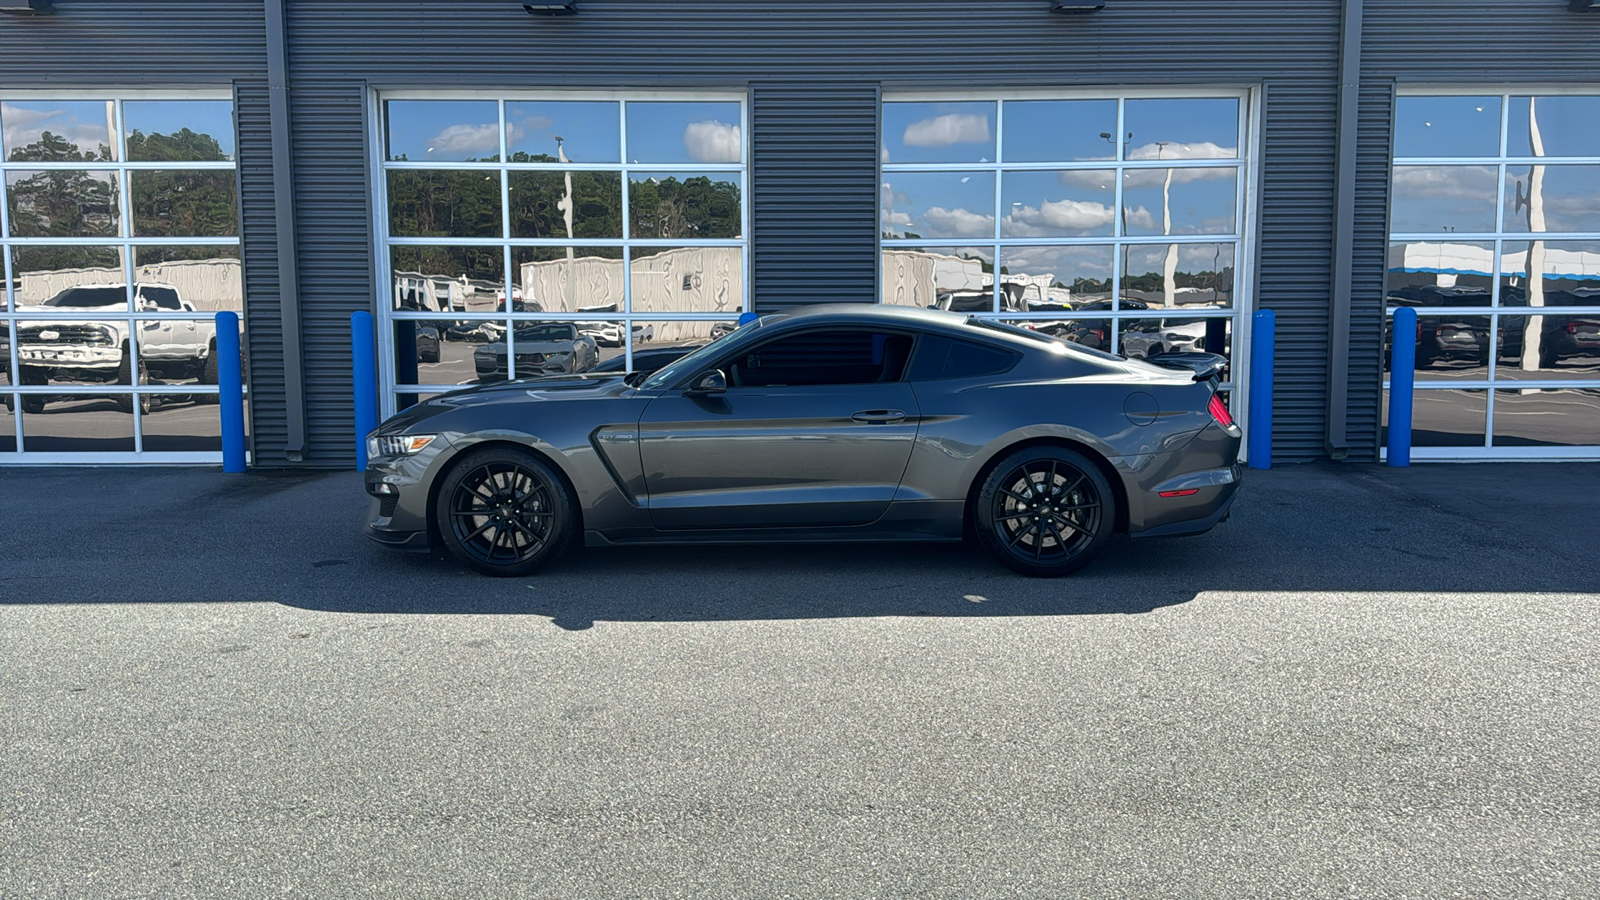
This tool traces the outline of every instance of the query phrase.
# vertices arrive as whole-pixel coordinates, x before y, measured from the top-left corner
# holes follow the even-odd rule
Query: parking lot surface
[[[0,481],[0,897],[214,896],[861,897],[1266,896],[1600,896],[1600,546],[1593,501],[1597,464],[1374,466],[1317,464],[1250,473],[1230,521],[1196,539],[1115,543],[1089,570],[1054,582],[1020,578],[963,545],[850,545],[583,550],[531,579],[486,580],[440,556],[391,554],[360,537],[365,502],[357,473],[223,475],[211,469],[2,469]]]

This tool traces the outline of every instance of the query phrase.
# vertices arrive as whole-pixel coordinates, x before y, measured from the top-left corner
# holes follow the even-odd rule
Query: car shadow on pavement
[[[356,472],[226,475],[210,470],[0,469],[0,561],[0,604],[267,602],[320,612],[355,614],[474,614],[538,616],[573,631],[601,622],[711,621],[875,617],[971,617],[1141,614],[1189,602],[1206,592],[1324,592],[1336,604],[1340,592],[1594,592],[1600,588],[1600,554],[1592,502],[1576,484],[1600,484],[1600,464],[1443,465],[1393,469],[1370,465],[1317,463],[1249,473],[1230,520],[1202,536],[1161,540],[1117,539],[1085,570],[1058,580],[1015,575],[972,544],[831,543],[581,549],[529,578],[495,579],[471,573],[444,553],[403,554],[373,545],[360,534],[366,503]]]

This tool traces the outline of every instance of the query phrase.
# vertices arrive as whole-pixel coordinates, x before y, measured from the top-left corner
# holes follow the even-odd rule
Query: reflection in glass
[[[1505,232],[1600,232],[1600,166],[1549,165],[1513,166],[1506,169],[1504,228]]]
[[[740,178],[737,174],[699,173],[651,173],[629,172],[629,237],[649,239],[716,239],[739,238],[742,233],[742,217],[740,201]]]
[[[968,102],[890,102],[882,104],[883,163],[941,163],[990,162],[996,159],[994,125],[997,105],[992,101]]]
[[[1394,157],[1401,158],[1495,157],[1499,152],[1501,98],[1497,96],[1400,96],[1395,101]]]
[[[1563,311],[1553,314],[1526,316],[1503,315],[1499,317],[1499,334],[1503,340],[1497,379],[1577,379],[1586,381],[1600,379],[1600,308],[1586,312]]]
[[[41,306],[68,288],[84,285],[127,285],[121,248],[93,246],[12,246],[13,275],[16,287],[15,299],[19,311]],[[121,307],[126,308],[125,298]]]
[[[0,453],[10,453],[17,452],[18,448],[16,437],[17,416],[14,396],[8,393],[0,407]]]
[[[1416,447],[1483,447],[1486,441],[1487,403],[1485,390],[1436,389],[1415,391],[1413,398],[1412,444]],[[1381,407],[1382,431],[1387,446],[1389,390],[1384,388]]]
[[[391,170],[387,172],[390,225],[390,235],[399,237],[447,236],[454,237],[502,237],[500,174],[496,171],[472,170]]]
[[[720,321],[687,321],[633,320],[631,330],[634,370],[655,369],[737,328],[736,315]],[[614,344],[601,344],[601,370],[616,369],[621,372],[622,363],[606,361],[622,352],[622,345]]]
[[[518,295],[526,311],[567,312],[591,311],[597,314],[620,314],[625,304],[623,252],[622,247],[517,247],[512,249],[515,281],[519,288]]]
[[[217,381],[216,359],[213,355],[215,344],[215,325],[212,319],[192,319],[162,318],[135,320],[135,331],[143,383],[166,384],[192,384],[215,385]],[[172,310],[148,301],[142,301],[141,308],[166,312]]]
[[[880,216],[882,236],[886,238],[996,238],[994,179],[992,172],[901,172],[885,173],[881,194]]]
[[[135,448],[133,433],[133,416],[129,415],[135,400],[130,394],[102,396],[73,395],[57,397],[42,409],[37,410],[25,400],[21,411],[24,449],[31,452],[132,452]]]
[[[574,322],[521,322],[512,322],[509,334],[478,346],[473,351],[474,368],[479,382],[552,375],[580,374],[591,369],[598,361],[597,343]]]
[[[393,308],[414,311],[450,311],[479,315],[500,310],[504,305],[505,263],[504,250],[500,247],[480,247],[404,245],[391,247],[391,273],[393,281]]]
[[[1395,233],[1490,232],[1495,230],[1495,209],[1498,201],[1496,168],[1488,166],[1394,166],[1391,202],[1391,231]]]
[[[493,101],[433,100],[394,100],[385,102],[387,133],[387,160],[425,162],[498,161],[500,144],[497,103]]]
[[[741,249],[736,247],[695,247],[673,248],[635,247],[630,266],[632,313],[713,312],[736,316],[744,309],[744,282]]]
[[[195,161],[232,160],[234,156],[233,102],[226,100],[174,100],[142,101],[130,100],[123,103],[123,121],[127,144],[127,156],[130,161]]]
[[[883,303],[967,312],[992,312],[997,308],[993,283],[994,249],[986,247],[952,247],[918,248],[884,247],[881,251],[882,270],[880,281]]]
[[[738,102],[712,101],[683,101],[649,102],[636,101],[627,104],[627,160],[636,163],[739,163],[743,158],[743,144],[740,125],[741,114]]]
[[[511,162],[539,162],[616,163],[621,161],[619,103],[612,101],[540,101],[506,102],[510,158]]]
[[[1072,246],[1007,246],[1000,251],[1002,291],[1014,301],[1007,304],[1007,309],[1030,312],[1049,312],[1063,310],[1069,305],[1110,298],[1113,251],[1110,245],[1076,245]]]
[[[1095,318],[1067,318],[1056,320],[1010,320],[1010,324],[1056,337],[1092,349],[1111,352],[1114,330],[1113,322],[1109,319]]]
[[[1238,158],[1239,100],[1231,99],[1130,99],[1125,102],[1124,120],[1126,152],[1124,157],[1129,160]]]
[[[1116,100],[1089,100],[1006,101],[1004,108],[1004,162],[1045,162],[1114,159],[1116,155],[1114,135],[1117,129]]]
[[[1529,390],[1496,390],[1495,395],[1494,430],[1493,441],[1496,446],[1600,446],[1600,390],[1587,389]]]
[[[1489,273],[1493,270],[1494,242],[1450,241],[1393,242],[1389,245],[1386,281],[1389,304],[1411,306],[1486,306],[1490,304],[1491,279]]]
[[[113,160],[112,133],[115,113],[113,101],[8,101],[0,106],[0,136],[6,160],[12,162],[63,162]]]
[[[57,320],[29,320],[17,322],[18,383],[23,386],[46,388],[52,385],[133,385],[135,377],[130,349],[134,342],[128,319],[69,318],[65,316]],[[23,397],[24,410],[41,411],[58,400],[43,390]],[[123,411],[131,411],[132,395],[118,395],[118,402],[126,405]],[[138,383],[148,383],[146,368],[142,363],[137,370]],[[86,293],[93,289],[78,288],[68,292]],[[81,314],[85,309],[72,310]]]
[[[475,320],[435,319],[397,319],[392,322],[393,333],[390,348],[392,353],[396,384],[455,385],[475,383],[476,377],[472,353],[476,347],[502,337],[505,330],[503,323],[487,323]]]
[[[1115,214],[1115,172],[1111,170],[1062,170],[1058,171],[1015,171],[1002,174],[1002,205],[1005,215],[1000,224],[1000,237],[1068,237],[1113,234]]]
[[[204,314],[227,310],[243,314],[242,272],[238,246],[196,245],[159,245],[134,247],[135,268],[141,285],[172,287],[175,297],[149,292],[154,307],[166,311],[192,311]]]
[[[209,397],[162,394],[154,396],[150,411],[141,413],[142,445],[146,452],[221,452],[221,424],[217,405]]]
[[[622,238],[622,190],[620,172],[567,172],[513,171],[508,174],[511,210],[511,236],[517,238]]]
[[[121,235],[118,173],[106,171],[57,169],[45,171],[8,171],[6,175],[9,234],[14,237],[115,237]]]
[[[1235,245],[1231,243],[1124,245],[1122,298],[1141,301],[1152,307],[1227,307],[1232,305]]]
[[[1128,235],[1181,234],[1231,234],[1237,229],[1236,188],[1237,170],[1232,168],[1187,168],[1183,169],[1125,169],[1123,201],[1124,231]]]
[[[231,170],[141,170],[130,172],[130,208],[134,235],[145,237],[209,237],[232,236],[238,234],[238,217],[235,173]]]
[[[1415,342],[1415,366],[1419,378],[1435,378],[1453,380],[1468,379],[1479,380],[1488,378],[1488,367],[1491,351],[1491,316],[1454,313],[1439,315],[1418,315]]]
[[[1172,353],[1207,352],[1231,355],[1231,318],[1182,316],[1144,319],[1124,319],[1119,324],[1119,352],[1131,358],[1149,359]]]
[[[1600,157],[1600,96],[1570,96],[1514,97],[1510,98],[1507,152],[1510,157],[1548,156],[1553,157]],[[1537,134],[1539,147],[1535,147],[1534,135]]]

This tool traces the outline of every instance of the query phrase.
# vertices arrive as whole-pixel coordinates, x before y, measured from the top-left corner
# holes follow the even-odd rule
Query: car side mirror
[[[696,379],[692,386],[686,393],[693,395],[700,395],[721,394],[726,392],[727,388],[726,376],[719,370],[713,370],[703,374]]]

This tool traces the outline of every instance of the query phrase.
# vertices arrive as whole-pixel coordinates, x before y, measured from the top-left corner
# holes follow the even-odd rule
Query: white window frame
[[[750,235],[751,149],[749,94],[742,90],[517,90],[373,88],[368,93],[369,142],[374,240],[374,310],[378,333],[380,416],[385,418],[398,412],[397,394],[431,395],[472,386],[397,383],[392,322],[449,318],[438,313],[395,310],[390,248],[404,245],[501,247],[508,309],[482,318],[494,321],[605,321],[621,324],[628,369],[632,367],[634,322],[728,321],[728,312],[634,313],[632,306],[632,247],[738,247],[742,266],[741,314],[753,309]],[[619,172],[625,185],[632,170],[738,174],[740,186],[740,238],[717,239],[586,238],[576,242],[583,246],[622,248],[623,306],[617,314],[602,316],[579,312],[512,313],[509,300],[518,275],[514,270],[514,251],[521,247],[572,246],[575,240],[509,238],[508,178],[501,178],[502,238],[390,237],[386,172],[393,170],[459,170],[465,165],[503,173],[518,171],[586,171]],[[736,163],[574,163],[570,164],[508,162],[506,103],[540,101],[617,101],[620,121],[619,152],[626,145],[628,102],[737,102],[740,110],[741,161]],[[393,100],[496,101],[500,139],[499,162],[493,164],[449,162],[389,162],[385,152],[386,125],[382,103]],[[507,348],[508,377],[515,377],[515,349]],[[629,218],[626,189],[621,210],[625,232]]]
[[[1395,167],[1429,165],[1475,165],[1495,168],[1498,180],[1494,231],[1448,233],[1388,232],[1385,243],[1385,311],[1386,329],[1397,307],[1387,304],[1387,251],[1395,243],[1453,241],[1492,244],[1491,307],[1428,307],[1426,315],[1468,315],[1490,319],[1489,333],[1492,345],[1486,378],[1468,380],[1414,380],[1413,400],[1424,392],[1450,390],[1484,390],[1486,406],[1484,445],[1472,447],[1411,447],[1410,459],[1421,461],[1576,461],[1600,459],[1600,445],[1531,447],[1493,444],[1496,392],[1521,389],[1568,389],[1600,391],[1600,380],[1552,379],[1494,380],[1498,366],[1498,326],[1500,317],[1531,318],[1528,307],[1500,307],[1500,262],[1505,244],[1535,241],[1600,241],[1600,232],[1510,232],[1504,227],[1506,167],[1540,165],[1600,165],[1600,156],[1508,157],[1510,98],[1526,96],[1600,96],[1600,85],[1574,86],[1482,84],[1472,85],[1411,84],[1399,86],[1391,116],[1390,181]],[[1498,97],[1501,103],[1498,153],[1493,156],[1459,157],[1401,157],[1394,155],[1393,138],[1400,97]],[[1600,306],[1559,307],[1563,314],[1600,315]],[[1386,404],[1393,381],[1387,368],[1382,378],[1380,400]],[[1381,460],[1388,460],[1387,441],[1381,441],[1379,451]],[[1380,422],[1388,413],[1380,409]]]
[[[1122,216],[1116,216],[1112,235],[1040,238],[940,238],[884,238],[878,227],[878,272],[882,271],[884,250],[904,246],[928,247],[959,244],[985,247],[995,252],[994,309],[1000,308],[998,267],[1005,247],[1088,245],[1113,247],[1112,292],[1118,294],[1125,246],[1161,246],[1186,243],[1232,243],[1235,247],[1232,309],[1198,317],[1231,320],[1230,379],[1218,388],[1228,393],[1231,413],[1242,429],[1249,426],[1249,333],[1255,307],[1262,97],[1259,86],[1222,84],[1178,87],[1144,86],[1033,90],[884,91],[880,102],[996,102],[996,160],[988,163],[879,163],[879,183],[891,172],[986,171],[994,173],[997,230],[1002,213],[1001,177],[1004,172],[1071,169],[1116,170],[1114,208],[1121,210],[1125,169],[1228,168],[1236,170],[1236,231],[1229,234],[1127,236],[1122,233]],[[1118,142],[1113,159],[1035,163],[1002,163],[1005,101],[1058,100],[1113,100],[1117,102],[1117,137],[1124,135],[1124,101],[1147,99],[1238,99],[1240,114],[1237,136],[1239,155],[1231,159],[1126,161],[1125,137]],[[1122,321],[1152,318],[1152,310],[1095,311],[1094,318],[1111,322],[1110,348],[1118,347]],[[1060,319],[1060,313],[976,312],[977,316],[1005,320]],[[1246,460],[1246,441],[1240,448],[1241,461]]]
[[[8,162],[0,153],[0,253],[4,278],[0,293],[7,306],[0,316],[0,328],[31,319],[62,317],[49,313],[17,313],[11,248],[30,245],[114,247],[121,249],[130,310],[136,283],[132,268],[135,247],[164,246],[227,246],[239,249],[242,266],[242,234],[229,237],[132,237],[129,172],[142,170],[207,169],[234,171],[238,209],[239,150],[237,146],[237,107],[230,118],[236,139],[235,158],[230,161],[129,162],[126,157],[126,135],[123,120],[124,101],[224,101],[235,104],[234,91],[226,88],[113,88],[93,88],[0,90],[0,97],[8,101],[114,102],[114,160],[70,163]],[[9,238],[9,203],[5,181],[9,171],[112,171],[119,180],[120,238]],[[134,450],[94,452],[28,451],[23,432],[24,414],[17,403],[12,414],[18,452],[0,452],[0,465],[96,465],[129,463],[159,465],[215,465],[222,462],[222,451],[144,451],[143,413],[132,415]],[[118,386],[111,393],[196,395],[218,393],[215,385],[134,385]],[[204,317],[192,313],[145,312],[126,314],[129,333],[134,334],[137,320],[165,319],[196,320]],[[96,385],[53,385],[49,394],[104,396],[109,391]],[[17,341],[10,340],[9,384],[0,388],[0,394],[14,392],[18,368]],[[131,367],[138,372],[138,341],[132,341]],[[241,307],[241,342],[248,333]],[[121,314],[85,320],[121,319]]]

